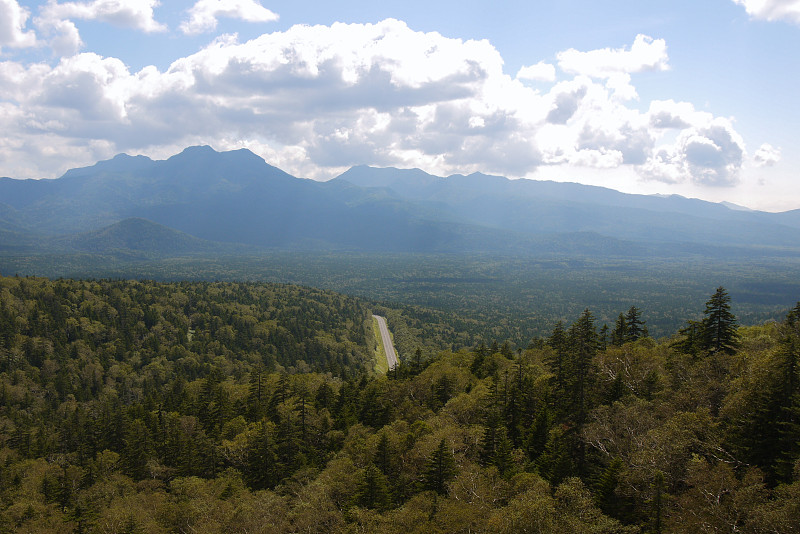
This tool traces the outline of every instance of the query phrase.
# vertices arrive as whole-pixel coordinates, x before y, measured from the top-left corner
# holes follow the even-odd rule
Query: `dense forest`
[[[699,249],[696,256],[670,256],[667,248],[664,255],[644,258],[567,255],[515,256],[480,254],[465,256],[437,254],[366,254],[342,252],[319,253],[274,251],[260,256],[225,255],[132,261],[93,255],[16,255],[0,253],[0,273],[43,276],[50,278],[87,278],[153,279],[160,281],[204,280],[268,282],[307,285],[353,296],[399,310],[408,318],[425,316],[414,328],[420,330],[419,343],[434,345],[431,340],[440,337],[457,346],[475,347],[483,340],[507,340],[517,346],[526,346],[532,337],[547,335],[558,320],[572,321],[588,306],[599,323],[612,323],[619,312],[635,305],[644,308],[651,334],[659,339],[674,334],[687,319],[700,312],[711,288],[722,284],[733,298],[737,316],[743,324],[753,325],[781,319],[800,294],[800,264],[793,258],[765,255],[754,257],[741,254],[716,258]],[[452,330],[455,336],[438,333],[442,330]]]
[[[0,277],[0,530],[26,532],[531,532],[622,533],[713,532],[800,533],[800,303],[776,322],[740,327],[722,287],[670,338],[651,339],[645,314],[632,305],[606,326],[588,310],[521,347],[490,338],[467,347],[454,346],[453,339],[471,339],[454,330],[411,351],[421,332],[412,326],[425,320],[385,308],[404,361],[386,375],[374,374],[370,310],[363,300],[288,284],[82,280]]]

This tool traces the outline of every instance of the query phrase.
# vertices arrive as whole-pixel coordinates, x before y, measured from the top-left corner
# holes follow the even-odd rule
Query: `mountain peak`
[[[154,164],[153,160],[145,156],[141,155],[131,156],[121,152],[110,159],[99,161],[95,165],[68,170],[61,178],[73,178],[93,175],[99,172],[104,173],[113,173],[136,172],[149,167]]]
[[[207,145],[196,145],[187,147],[182,151],[178,154],[172,157],[185,156],[193,156],[217,154],[218,152],[211,147]]]
[[[335,180],[342,180],[361,187],[387,187],[392,188],[402,185],[406,186],[415,185],[430,185],[442,181],[442,178],[432,175],[418,168],[406,169],[400,169],[392,167],[381,168],[364,165],[359,165],[352,168],[335,178]]]

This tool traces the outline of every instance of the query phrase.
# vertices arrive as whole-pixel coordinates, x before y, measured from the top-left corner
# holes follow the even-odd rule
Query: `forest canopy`
[[[0,531],[46,532],[800,532],[800,303],[779,322],[739,327],[721,287],[686,328],[667,339],[649,338],[644,310],[624,309],[613,327],[601,327],[590,309],[522,348],[488,338],[474,346],[400,351],[404,361],[386,375],[374,375],[370,308],[358,299],[298,286],[249,283],[0,279]],[[388,312],[390,325],[408,346],[419,338],[407,316]]]

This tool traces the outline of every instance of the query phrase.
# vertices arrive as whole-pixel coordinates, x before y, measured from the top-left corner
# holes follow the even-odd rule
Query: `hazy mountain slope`
[[[337,178],[363,187],[380,188],[404,198],[436,207],[442,218],[535,234],[591,231],[621,239],[664,242],[685,242],[721,245],[765,245],[791,247],[800,245],[800,234],[792,223],[791,212],[779,214],[731,209],[724,205],[676,196],[665,197],[625,194],[605,188],[577,184],[527,180],[511,180],[501,177],[478,174],[440,178],[429,175],[420,170],[378,169],[363,166],[352,168]]]
[[[229,253],[247,251],[246,247],[239,246],[228,243],[216,243],[198,238],[140,218],[129,218],[102,229],[63,238],[54,238],[50,240],[70,249],[82,252],[107,254],[111,253],[142,254],[150,256],[166,256]]]
[[[192,147],[163,162],[122,155],[90,167],[69,171],[61,179],[45,181],[6,181],[0,184],[0,193],[30,230],[45,234],[69,234],[96,230],[128,218],[141,218],[211,241],[241,243],[263,247],[313,249],[347,249],[393,251],[435,251],[496,250],[516,245],[517,237],[474,225],[453,225],[436,221],[426,209],[408,201],[344,183],[324,183],[294,178],[246,150],[218,153],[207,147]],[[99,241],[108,244],[108,240],[96,237],[91,240],[61,239],[50,243],[90,250]],[[157,246],[154,252],[163,253]]]
[[[417,169],[405,170],[356,167],[327,183],[295,178],[246,150],[219,153],[208,147],[191,147],[164,161],[155,161],[145,157],[121,155],[89,167],[71,170],[56,180],[0,180],[0,247],[33,247],[39,236],[63,237],[39,241],[41,247],[83,250],[125,250],[159,255],[218,249],[194,239],[280,249],[381,251],[386,252],[448,252],[533,253],[564,252],[637,254],[658,251],[662,243],[723,247],[800,247],[800,215],[795,213],[775,214],[740,210],[692,199],[635,195],[580,184],[516,180],[480,174],[435,177]],[[111,226],[131,218],[122,226]]]

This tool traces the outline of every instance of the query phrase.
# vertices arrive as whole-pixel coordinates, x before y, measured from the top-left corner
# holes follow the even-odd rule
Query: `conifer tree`
[[[619,497],[615,495],[615,491],[619,483],[620,475],[623,469],[623,461],[615,456],[609,464],[600,474],[594,484],[594,500],[596,505],[605,513],[615,517],[619,515],[619,509],[620,501]]]
[[[532,424],[526,433],[525,442],[525,448],[529,458],[533,462],[537,460],[544,450],[548,440],[551,422],[548,408],[545,405],[537,414]]]
[[[800,302],[788,313],[781,330],[778,377],[780,381],[775,395],[778,399],[781,407],[777,422],[778,447],[781,452],[776,461],[775,469],[777,478],[786,481],[790,480],[794,464],[800,456]]]
[[[385,510],[389,507],[390,501],[387,479],[383,473],[373,465],[369,465],[364,472],[364,477],[356,495],[356,499],[359,505],[371,509]]]
[[[278,460],[274,435],[274,425],[265,418],[261,422],[252,444],[248,452],[246,476],[251,487],[255,489],[264,489],[273,487],[278,478]]]
[[[423,475],[424,488],[443,495],[447,492],[447,484],[456,474],[456,469],[454,457],[444,438],[443,438],[428,460],[425,471]]]
[[[480,458],[482,465],[487,466],[492,464],[498,446],[500,435],[500,411],[497,379],[492,381],[489,396],[486,401],[484,420],[483,422],[484,430],[480,444]]]
[[[501,428],[499,433],[499,437],[494,455],[492,459],[492,464],[496,466],[501,476],[506,477],[511,477],[513,466],[514,466],[512,456],[513,444],[509,439],[505,430]]]
[[[620,346],[624,344],[628,339],[628,327],[626,319],[624,314],[621,312],[616,320],[615,325],[611,335],[611,343],[616,346]]]
[[[635,306],[632,305],[625,316],[626,330],[627,328],[626,341],[631,342],[635,341],[647,335],[647,330],[645,325],[645,321],[641,321],[641,311]]]
[[[607,324],[603,324],[599,331],[598,340],[598,348],[603,351],[607,349],[609,342],[609,329]]]
[[[482,340],[479,345],[474,354],[474,357],[470,367],[470,372],[479,378],[483,378],[483,365],[488,354],[489,349],[488,349]]]
[[[258,420],[263,416],[264,408],[266,401],[266,374],[260,365],[255,367],[250,373],[248,388],[248,414],[251,420]]]
[[[730,297],[721,285],[706,304],[705,316],[701,324],[701,338],[702,348],[710,353],[718,353],[731,354],[735,353],[739,345],[739,340],[737,330],[737,322],[735,316],[730,310]]]
[[[701,350],[702,344],[701,333],[702,335],[702,322],[689,319],[686,326],[678,330],[678,335],[682,337],[677,341],[673,342],[670,346],[682,353],[691,355],[697,357]]]
[[[392,474],[394,470],[393,465],[393,452],[386,432],[385,431],[381,433],[380,439],[377,445],[374,461],[375,466],[384,474],[388,476]]]
[[[569,338],[571,350],[571,360],[570,365],[572,384],[571,390],[573,397],[574,409],[572,417],[574,417],[576,434],[580,435],[586,422],[589,408],[588,403],[588,392],[593,379],[592,360],[596,353],[598,344],[593,315],[587,308],[569,330]],[[577,439],[577,466],[579,475],[584,475],[586,466],[585,457],[585,443],[583,439]]]
[[[564,366],[568,348],[567,337],[563,322],[558,320],[547,343],[554,351],[554,357],[547,362],[551,370],[555,376],[555,389],[557,393],[564,389]]]

